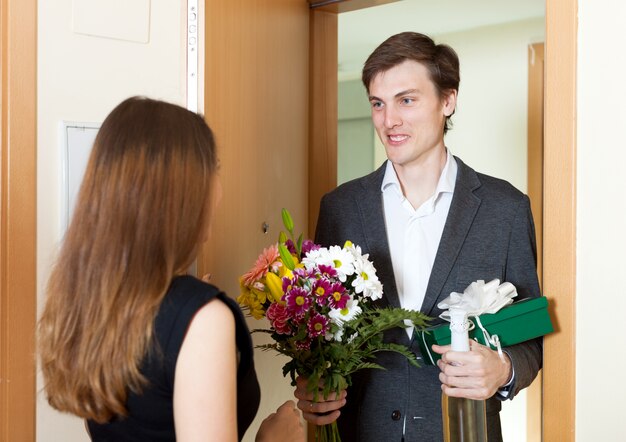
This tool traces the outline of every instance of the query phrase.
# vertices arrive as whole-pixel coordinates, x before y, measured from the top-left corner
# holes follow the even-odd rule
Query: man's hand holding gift
[[[509,356],[504,352],[502,360],[498,352],[475,341],[471,341],[469,352],[453,352],[450,345],[445,346],[433,345],[431,349],[442,356],[437,364],[441,371],[439,378],[442,383],[442,392],[451,397],[462,397],[477,400],[483,400],[491,397],[502,387],[511,381],[512,373],[512,366]]]
[[[461,397],[478,400],[488,399],[512,380],[513,374],[512,364],[508,354],[502,352],[499,341],[497,336],[490,336],[478,319],[475,320],[483,332],[485,341],[496,347],[497,351],[470,339],[470,352],[452,352],[450,345],[443,346],[433,345],[432,350],[442,356],[437,364],[441,371],[439,378],[442,383],[442,389],[445,394],[452,397]],[[478,318],[481,314],[490,313],[495,313],[512,302],[517,295],[515,287],[509,283],[500,284],[498,278],[486,283],[481,280],[474,282],[468,286],[462,294],[454,292],[447,298],[438,304],[439,308],[448,309],[439,316],[450,321],[449,310],[451,306],[465,311],[468,317]]]

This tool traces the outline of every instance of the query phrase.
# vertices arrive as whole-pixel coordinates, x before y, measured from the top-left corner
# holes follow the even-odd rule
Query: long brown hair
[[[202,117],[176,105],[135,96],[119,104],[104,121],[97,135],[80,190],[75,210],[47,286],[47,300],[39,325],[39,351],[48,401],[54,408],[102,423],[117,415],[125,415],[128,391],[140,392],[146,381],[140,371],[142,361],[151,347],[154,320],[160,304],[174,275],[184,272],[194,260],[200,240],[204,238],[209,218],[211,187],[217,162],[213,134]]]

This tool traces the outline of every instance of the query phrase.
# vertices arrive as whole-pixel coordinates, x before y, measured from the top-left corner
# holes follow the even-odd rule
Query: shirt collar
[[[447,148],[447,156],[446,163],[442,171],[437,187],[435,191],[435,196],[441,193],[453,193],[455,187],[457,172],[458,167],[456,161]]]
[[[456,161],[448,149],[446,149],[447,155],[446,163],[440,176],[434,195],[434,201],[442,193],[453,193],[455,187],[457,171],[458,167]],[[392,190],[402,198],[404,198],[398,178],[392,163],[388,160],[387,160],[385,172],[381,187],[381,191],[384,192],[388,190]]]
[[[395,170],[391,161],[387,160],[385,172],[381,187],[381,191],[384,192],[388,190],[392,191],[402,198],[403,197],[400,184]]]

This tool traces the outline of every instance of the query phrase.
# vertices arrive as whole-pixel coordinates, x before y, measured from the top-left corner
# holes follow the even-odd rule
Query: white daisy
[[[383,294],[383,287],[381,282],[377,278],[374,280],[370,280],[370,284],[366,285],[363,293],[365,297],[367,297],[373,300],[381,299]]]
[[[362,255],[362,250],[360,246],[350,243],[344,247],[344,248],[349,251],[353,256],[355,260],[363,260],[361,259],[367,260],[369,255],[369,254]]]
[[[351,244],[345,246],[346,249],[350,251],[356,261],[368,261],[369,263],[369,254],[362,254],[362,250],[360,246],[349,243]]]
[[[308,252],[306,256],[302,260],[302,264],[309,270],[315,268],[320,265],[332,266],[332,259],[327,248],[321,248],[316,250],[312,250]]]
[[[350,251],[342,248],[338,246],[331,246],[328,251],[331,259],[331,265],[337,270],[338,277],[341,282],[345,282],[348,276],[352,275],[354,272],[354,257]]]
[[[356,276],[352,283],[356,293],[363,293],[363,296],[374,300],[382,298],[382,285],[377,277],[375,268],[371,262],[365,259],[355,261],[355,274]]]
[[[341,309],[331,309],[328,314],[332,322],[341,326],[344,322],[352,320],[362,312],[361,306],[358,306],[358,300],[354,299],[350,299],[347,303],[345,308]]]

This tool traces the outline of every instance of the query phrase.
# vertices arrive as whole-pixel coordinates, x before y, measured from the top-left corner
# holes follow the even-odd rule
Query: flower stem
[[[321,426],[317,426],[315,430],[315,442],[341,442],[341,439],[336,421],[333,423]]]

